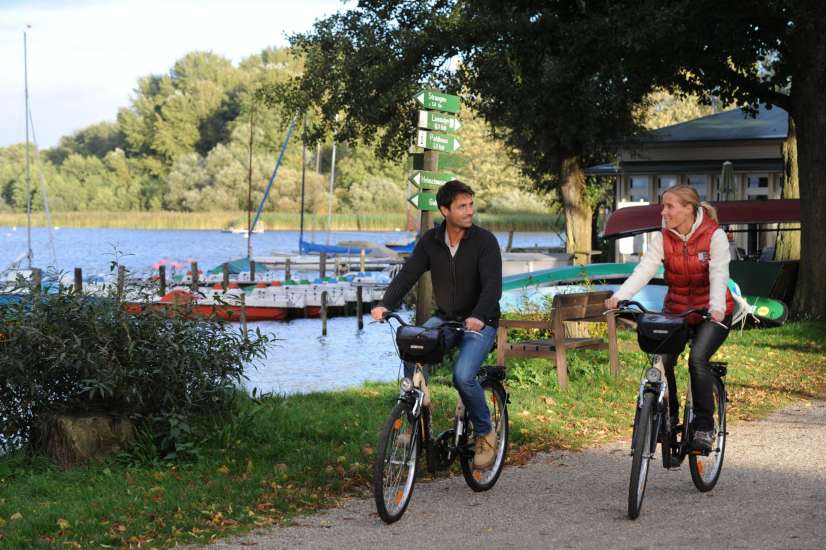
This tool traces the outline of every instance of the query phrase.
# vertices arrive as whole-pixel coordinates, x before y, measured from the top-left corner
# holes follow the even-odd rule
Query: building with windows
[[[634,204],[660,203],[663,190],[678,183],[685,183],[694,186],[703,200],[714,201],[741,200],[763,200],[781,198],[784,173],[782,146],[788,134],[788,117],[786,112],[779,108],[768,109],[761,107],[755,117],[747,116],[740,108],[665,127],[648,132],[633,144],[619,150],[619,163],[594,166],[585,171],[589,175],[615,177],[616,208]],[[737,234],[736,244],[748,254],[755,255],[765,248],[773,246],[776,236],[764,226],[760,232],[756,226],[749,226],[748,231]],[[637,254],[644,249],[644,240],[637,239],[633,245],[628,242],[621,244],[619,252],[625,256]],[[734,174],[734,184],[727,187],[722,178],[723,164],[731,161]]]

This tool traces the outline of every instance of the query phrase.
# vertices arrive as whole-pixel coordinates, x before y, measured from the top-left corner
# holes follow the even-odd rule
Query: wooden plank
[[[499,326],[503,328],[541,329],[551,329],[551,320],[500,320]]]

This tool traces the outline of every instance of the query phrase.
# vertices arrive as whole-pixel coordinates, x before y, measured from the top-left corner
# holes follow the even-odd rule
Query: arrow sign
[[[441,93],[428,90],[421,90],[414,96],[416,101],[422,105],[426,109],[433,109],[445,112],[456,113],[460,110],[460,100],[458,96]]]
[[[435,193],[424,191],[422,191],[411,196],[408,200],[415,208],[425,211],[434,211],[438,210]]]
[[[443,132],[453,133],[459,130],[461,124],[458,118],[453,116],[431,111],[424,111],[420,110],[418,113],[418,127]]]
[[[427,149],[435,150],[445,152],[454,152],[460,149],[460,143],[457,138],[451,135],[419,130],[417,134],[417,146]]]
[[[459,154],[438,154],[437,170],[447,170],[451,171],[456,170],[462,170],[467,164],[467,159]],[[424,153],[413,153],[410,155],[411,161],[411,170],[424,170]]]
[[[455,179],[455,175],[448,173],[433,172],[427,171],[417,171],[408,179],[412,184],[421,189],[436,189],[445,183],[454,179]]]

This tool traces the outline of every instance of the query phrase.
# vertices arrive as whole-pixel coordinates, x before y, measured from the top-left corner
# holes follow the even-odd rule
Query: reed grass
[[[167,211],[145,212],[84,212],[58,212],[52,214],[52,224],[58,227],[146,229],[181,229],[218,230],[232,227],[243,228],[247,227],[247,214],[239,211],[203,212],[173,212]],[[558,231],[564,223],[558,214],[513,213],[479,213],[475,222],[493,231]],[[332,217],[331,230],[348,231],[389,231],[407,229],[407,214],[403,212],[384,213],[335,213]],[[300,226],[299,213],[264,213],[261,219],[266,230],[297,230]],[[328,229],[327,214],[305,214],[305,229],[323,231]],[[26,215],[20,213],[0,213],[0,226],[26,226]],[[36,227],[46,227],[46,216],[41,212],[32,214],[32,224]]]

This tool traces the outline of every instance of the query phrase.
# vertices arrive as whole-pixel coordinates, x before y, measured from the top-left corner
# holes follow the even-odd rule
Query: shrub
[[[246,340],[236,329],[218,319],[192,319],[183,314],[170,317],[160,310],[145,307],[140,313],[129,313],[115,295],[89,296],[61,287],[56,292],[44,295],[21,294],[18,301],[0,307],[0,449],[28,445],[39,422],[55,414],[101,414],[130,417],[153,427],[161,449],[174,450],[175,435],[180,432],[180,419],[222,411],[242,378],[245,365],[254,358],[264,356],[267,338],[258,333]]]

